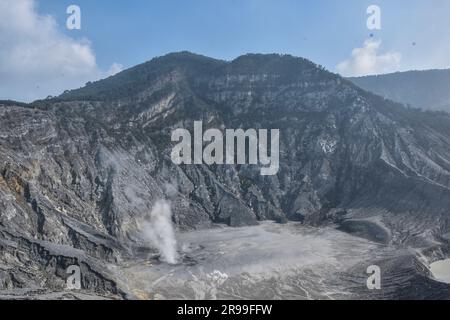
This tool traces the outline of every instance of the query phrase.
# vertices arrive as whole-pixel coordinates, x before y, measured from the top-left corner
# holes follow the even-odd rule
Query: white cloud
[[[40,15],[36,12],[35,0],[0,0],[0,99],[11,99],[23,101],[30,101],[52,95],[60,94],[65,90],[83,86],[85,82],[95,80],[107,76],[110,72],[103,72],[98,68],[95,55],[88,40],[76,40],[60,32],[55,21],[50,15]],[[120,65],[115,64],[111,67],[111,71],[117,71]]]
[[[366,39],[362,48],[354,48],[350,58],[342,62],[336,67],[338,72],[344,76],[362,76],[372,74],[379,74],[393,72],[399,70],[400,64],[402,57],[401,53],[397,52],[389,52],[382,54],[378,53],[381,46],[381,40]]]
[[[112,76],[124,70],[124,66],[120,64],[116,63],[113,63],[107,73],[107,76]]]

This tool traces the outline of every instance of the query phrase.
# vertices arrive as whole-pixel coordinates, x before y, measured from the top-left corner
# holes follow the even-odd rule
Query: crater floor
[[[414,266],[418,262],[412,250],[404,249],[374,242],[347,234],[332,228],[318,228],[306,227],[296,223],[280,224],[266,222],[257,226],[238,228],[218,226],[212,229],[178,234],[178,243],[180,247],[180,264],[170,265],[159,262],[156,257],[143,255],[139,260],[127,262],[120,266],[110,266],[111,271],[117,276],[120,285],[130,292],[135,298],[146,299],[364,299],[372,297],[379,298],[404,298],[401,288],[415,278],[419,286],[423,282],[432,287],[426,290],[443,290],[433,286],[434,281],[423,275],[425,271]],[[382,272],[382,290],[374,292],[367,289],[366,282],[370,275],[365,272],[370,265],[379,265]]]

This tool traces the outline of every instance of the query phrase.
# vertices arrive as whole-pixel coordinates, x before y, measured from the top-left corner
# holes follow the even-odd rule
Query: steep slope
[[[3,103],[0,108],[0,285],[6,288],[29,286],[30,281],[35,287],[50,286],[60,289],[65,268],[75,261],[84,261],[87,270],[85,282],[100,293],[122,294],[97,266],[102,263],[114,263],[133,254],[134,244],[139,242],[137,220],[146,215],[158,199],[172,197],[174,220],[180,229],[204,228],[214,222],[237,226],[251,225],[263,220],[285,221],[289,219],[316,225],[338,223],[345,230],[358,233],[381,242],[412,245],[425,248],[450,241],[450,116],[410,110],[359,89],[348,81],[326,71],[305,59],[276,55],[245,55],[229,63],[183,52],[158,58],[109,78],[66,93],[57,98],[20,106],[13,103]],[[280,172],[275,176],[260,176],[258,166],[244,165],[236,166],[174,165],[171,160],[171,132],[179,127],[192,130],[194,121],[203,120],[205,128],[280,129]],[[30,280],[28,266],[24,261],[42,261],[33,267],[40,276]]]
[[[445,111],[450,113],[450,70],[427,70],[425,71],[416,71],[400,72],[382,75],[349,78],[349,80],[356,84],[357,86],[391,100],[425,110]]]

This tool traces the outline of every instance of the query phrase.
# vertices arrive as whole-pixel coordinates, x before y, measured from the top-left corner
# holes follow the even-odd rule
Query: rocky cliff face
[[[131,245],[138,240],[135,221],[148,213],[158,199],[172,197],[175,222],[180,229],[204,228],[214,222],[237,226],[251,225],[263,220],[295,220],[316,225],[337,223],[350,233],[364,230],[363,236],[383,241],[425,247],[450,241],[450,116],[410,110],[361,90],[349,82],[303,59],[276,55],[246,55],[229,63],[187,53],[178,53],[159,58],[78,90],[68,92],[57,98],[26,105],[3,103],[0,109],[0,289],[23,288],[61,287],[66,267],[75,262],[84,265],[83,281],[101,294],[122,294],[101,268],[102,263],[114,263],[132,254]],[[170,159],[172,130],[179,128],[193,129],[193,121],[203,121],[205,128],[280,129],[280,170],[276,176],[261,176],[257,166],[245,165],[180,165],[174,165]]]

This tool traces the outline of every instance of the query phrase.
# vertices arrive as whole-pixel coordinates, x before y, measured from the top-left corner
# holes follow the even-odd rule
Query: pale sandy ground
[[[380,259],[388,258],[399,254],[399,250],[350,235],[331,228],[312,228],[293,223],[283,225],[267,222],[258,226],[239,228],[219,227],[212,229],[178,234],[178,241],[183,261],[177,265],[160,264],[156,259],[145,259],[123,266],[110,266],[112,270],[120,280],[119,283],[135,294],[137,298],[152,299],[343,299],[351,297],[351,292],[346,288],[354,286],[365,286],[365,283],[351,282],[352,275],[345,275],[346,271],[360,264],[363,270]]]

